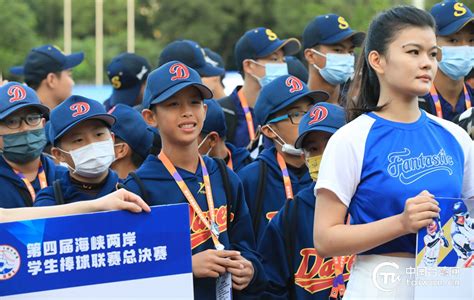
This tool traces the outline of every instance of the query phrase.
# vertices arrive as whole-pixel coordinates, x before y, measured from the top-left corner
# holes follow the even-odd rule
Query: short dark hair
[[[37,78],[33,79],[26,79],[25,77],[25,83],[31,88],[36,91],[38,90],[40,86],[42,81],[50,74],[48,73],[47,72],[41,79]],[[62,71],[58,71],[60,72],[51,72],[54,74],[58,77],[60,78],[62,74]]]
[[[144,161],[145,159],[140,156],[136,151],[133,151],[133,150],[127,142],[122,139],[118,137],[116,137],[115,140],[115,144],[122,143],[123,143],[127,144],[132,152],[131,157],[131,161],[133,165],[137,168],[139,168]]]

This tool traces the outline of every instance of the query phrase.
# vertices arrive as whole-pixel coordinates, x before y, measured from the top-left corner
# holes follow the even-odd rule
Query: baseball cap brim
[[[323,102],[329,99],[329,95],[327,92],[323,91],[311,91],[306,93],[293,96],[293,97],[288,98],[288,99],[277,106],[269,112],[269,116],[277,112],[286,107],[287,107],[296,102],[303,99],[309,99],[314,104],[318,103],[319,102]],[[268,120],[263,121],[267,123]]]
[[[311,128],[305,131],[300,135],[298,137],[296,141],[295,142],[295,148],[299,148],[298,149],[302,148],[302,145],[305,137],[309,134],[313,132],[320,131],[326,132],[332,134],[333,134],[339,129],[337,128],[326,126],[314,126],[316,127],[311,127]]]
[[[9,69],[11,74],[18,76],[20,76],[24,75],[24,66],[14,66]]]
[[[47,120],[49,117],[49,108],[41,104],[23,103],[24,104],[19,104],[12,107],[11,107],[0,114],[0,120],[2,120],[11,114],[15,112],[20,109],[28,107],[35,108],[37,108],[44,116]]]
[[[118,104],[125,104],[131,106],[135,104],[136,99],[140,93],[141,87],[141,83],[126,89],[113,89],[112,95],[110,97],[110,106],[114,106]]]
[[[91,115],[85,118],[76,120],[76,121],[70,124],[62,130],[54,137],[54,141],[62,137],[65,133],[78,124],[87,120],[93,120],[91,119],[101,120],[105,122],[111,127],[115,123],[116,119],[114,116],[106,113],[101,113],[99,114]]]
[[[224,74],[225,72],[225,70],[224,69],[219,67],[215,67],[208,63],[207,62],[204,66],[199,68],[195,68],[195,69],[199,74],[202,77],[207,77],[220,76]]]
[[[187,87],[192,86],[196,87],[200,92],[204,100],[205,99],[210,99],[214,96],[213,95],[210,89],[204,85],[194,82],[181,82],[171,87],[167,90],[165,91],[159,96],[153,99],[150,103],[151,104],[149,105],[162,103],[181,90]]]
[[[365,38],[366,34],[362,32],[358,32],[351,30],[347,30],[339,33],[327,39],[320,41],[319,44],[329,44],[327,45],[335,44],[350,38],[356,47],[359,47],[363,42]]]
[[[63,67],[63,71],[64,70],[70,69],[80,64],[84,59],[84,53],[82,52],[76,52],[78,53],[73,53],[69,55],[66,56],[66,62]]]
[[[299,41],[295,38],[288,38],[290,39],[281,40],[277,42],[271,44],[266,48],[259,53],[257,58],[259,58],[267,56],[281,49],[283,50],[285,56],[295,54],[299,52],[301,48],[301,45]]]
[[[470,17],[466,18],[463,18],[456,21],[452,23],[447,26],[445,26],[442,30],[438,31],[438,35],[443,36],[445,36],[453,34],[457,32],[463,28],[468,24],[472,22],[474,22],[474,17]]]

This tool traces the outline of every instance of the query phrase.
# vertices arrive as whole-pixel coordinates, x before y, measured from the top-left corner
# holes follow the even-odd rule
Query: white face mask
[[[95,178],[107,171],[110,166],[115,159],[114,145],[112,139],[100,142],[96,142],[68,152],[61,149],[62,152],[67,153],[71,156],[75,166],[75,168],[68,166],[74,173],[80,176],[88,178]]]
[[[275,141],[282,146],[282,152],[286,153],[293,156],[301,156],[303,153],[304,152],[300,149],[295,148],[295,147],[291,144],[286,143],[283,138],[280,137],[279,134],[276,133],[271,126],[267,125],[270,130],[276,135],[278,139],[277,138]],[[281,140],[281,142],[277,140]]]
[[[205,137],[198,146],[198,151],[201,148],[209,136],[209,134],[205,136]],[[211,152],[213,147],[210,147],[206,154],[204,155],[209,156],[210,152]]]

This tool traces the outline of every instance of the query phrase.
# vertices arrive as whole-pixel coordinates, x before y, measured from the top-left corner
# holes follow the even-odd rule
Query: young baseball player
[[[457,115],[473,106],[474,102],[474,92],[472,88],[463,81],[474,66],[474,15],[466,5],[460,2],[454,1],[444,1],[433,6],[431,12],[437,24],[437,45],[441,47],[442,57],[439,63],[439,68],[430,91],[420,99],[420,107],[432,114],[450,121]]]
[[[10,82],[0,87],[0,146],[1,150],[0,163],[0,183],[2,194],[0,201],[0,207],[6,208],[27,207],[32,206],[39,191],[52,183],[65,169],[61,167],[55,166],[54,162],[42,153],[43,149],[46,144],[46,139],[44,126],[50,110],[41,104],[34,90],[17,82]]]
[[[148,124],[153,124],[160,132],[162,143],[162,149],[158,156],[150,155],[136,172],[137,177],[129,177],[124,183],[126,188],[139,195],[151,205],[157,205],[177,203],[188,203],[190,207],[191,228],[192,264],[194,279],[194,298],[199,299],[216,299],[216,289],[222,290],[222,284],[216,284],[230,275],[234,291],[246,290],[253,291],[264,288],[264,274],[256,254],[250,217],[244,198],[243,188],[237,176],[225,166],[224,162],[213,159],[207,156],[200,156],[198,150],[198,138],[202,129],[207,109],[202,100],[212,98],[212,92],[202,83],[198,73],[181,62],[171,61],[154,70],[148,77],[145,93],[143,115]]]
[[[207,106],[206,118],[200,135],[198,139],[199,145],[198,147],[201,155],[207,155],[218,158],[223,159],[228,167],[235,172],[237,172],[245,166],[252,162],[252,159],[248,150],[244,148],[238,148],[231,144],[225,142],[227,131],[224,114],[219,104],[213,99],[203,101]]]
[[[223,75],[207,77],[202,77],[203,84],[210,88],[213,93],[215,99],[220,99],[226,97],[225,88],[223,81],[225,77],[225,71]],[[217,53],[208,48],[204,48],[206,56],[205,58],[207,62],[213,66],[221,68],[225,70],[225,64],[223,58]]]
[[[238,173],[244,186],[245,196],[252,217],[257,244],[260,240],[265,227],[272,218],[283,206],[286,199],[291,199],[301,190],[310,185],[312,181],[305,165],[299,149],[295,149],[293,145],[298,135],[298,126],[303,116],[312,106],[316,101],[325,101],[328,97],[327,93],[320,91],[310,91],[302,81],[292,75],[285,75],[277,78],[264,87],[260,93],[255,108],[255,112],[258,123],[262,124],[261,132],[272,141],[273,145],[261,153],[254,162],[245,167]]]
[[[260,91],[263,87],[277,77],[288,74],[288,68],[284,60],[284,56],[296,54],[300,49],[301,45],[297,39],[293,38],[282,40],[270,29],[262,27],[258,27],[247,31],[237,42],[234,49],[234,54],[237,66],[243,77],[244,81],[243,86],[238,86],[229,96],[219,100],[219,104],[223,107],[225,114],[228,131],[227,137],[227,141],[238,147],[244,147],[248,146],[249,142],[254,140],[256,129],[259,124],[256,122],[253,109]]]
[[[50,117],[49,138],[53,146],[51,151],[58,161],[65,163],[70,171],[66,172],[50,186],[44,189],[38,194],[35,206],[48,206],[98,198],[115,191],[119,179],[116,173],[109,169],[115,158],[114,147],[114,136],[109,129],[115,123],[115,117],[106,113],[104,107],[99,102],[80,96],[74,95],[65,100],[52,111]]]
[[[323,257],[356,254],[357,259],[351,271],[351,276],[344,299],[414,299],[414,286],[405,284],[410,277],[405,268],[415,267],[416,239],[415,233],[439,217],[439,205],[433,197],[474,198],[474,152],[472,140],[463,129],[452,123],[426,113],[418,108],[418,96],[428,93],[437,70],[438,47],[436,42],[435,23],[430,13],[410,6],[399,6],[380,13],[370,24],[363,52],[355,74],[361,77],[360,91],[351,112],[350,122],[331,137],[324,152],[315,189],[317,200],[315,208],[314,237],[316,251]],[[384,280],[377,277],[375,285],[371,276],[378,265],[388,261],[397,264],[399,271],[394,270],[401,283],[394,289],[381,290],[375,287]],[[345,218],[349,212],[352,225],[345,225]]]
[[[19,76],[23,75],[26,83],[30,87],[35,90],[42,104],[48,107],[52,110],[58,105],[72,94],[72,87],[75,85],[72,77],[72,69],[81,63],[84,59],[84,52],[73,53],[69,55],[65,55],[60,48],[53,45],[43,45],[32,49],[28,55],[23,66],[17,66],[10,69],[11,73]]]
[[[155,135],[149,128],[139,112],[138,112],[133,108],[124,104],[116,104],[108,113],[116,118],[116,122],[112,126],[111,130],[115,137],[115,159],[110,168],[115,171],[121,179],[125,179],[129,173],[134,171],[139,168],[150,152]]]
[[[463,202],[456,202],[453,207],[453,222],[451,226],[451,235],[453,243],[453,248],[458,256],[457,267],[470,267],[472,262],[472,257],[474,254],[474,247],[472,242],[474,238],[474,220],[470,216],[469,212],[466,206]]]
[[[330,96],[328,102],[336,104],[341,104],[341,96],[342,85],[345,85],[354,74],[354,49],[362,44],[365,34],[361,32],[357,32],[351,29],[344,17],[334,14],[327,14],[315,17],[305,28],[303,34],[303,45],[305,58],[309,66],[309,73],[308,86],[310,90],[320,89],[328,92]]]
[[[423,239],[425,246],[425,251],[422,260],[420,264],[421,267],[436,267],[441,247],[448,247],[450,242],[445,238],[443,233],[442,228],[438,228],[438,223],[436,220],[432,220],[432,222],[426,227],[427,233]]]
[[[301,190],[293,200],[288,200],[282,208],[267,226],[260,241],[258,250],[262,257],[263,264],[268,280],[268,284],[263,299],[326,299],[342,297],[345,289],[345,283],[348,279],[350,268],[354,260],[354,256],[329,258],[320,257],[314,248],[313,235],[313,228],[307,224],[313,224],[314,216],[315,197],[314,192],[315,181],[311,185]],[[343,109],[339,106],[327,103],[318,103],[305,114],[299,125],[298,131],[299,135],[295,143],[295,147],[303,149],[305,162],[313,181],[317,180],[321,158],[325,147],[332,134],[345,124],[345,114]]]

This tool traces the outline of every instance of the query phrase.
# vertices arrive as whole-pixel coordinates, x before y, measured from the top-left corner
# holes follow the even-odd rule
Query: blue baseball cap
[[[160,66],[171,61],[179,61],[194,69],[203,77],[210,77],[223,75],[226,71],[224,69],[213,65],[207,62],[208,59],[203,48],[200,47],[199,44],[191,40],[177,40],[167,45],[160,54],[158,65]]]
[[[365,37],[365,33],[361,32],[357,32],[351,29],[347,21],[341,16],[334,14],[325,14],[327,15],[316,16],[305,28],[303,34],[303,45],[304,49],[308,49],[320,44],[327,45],[335,44],[347,39],[351,38],[351,39],[355,46],[359,47],[362,43]]]
[[[346,124],[345,115],[344,109],[337,105],[325,102],[322,102],[315,105],[305,114],[300,122],[298,129],[299,135],[295,143],[295,148],[302,148],[303,143],[304,139],[309,133],[317,131],[323,131],[332,134],[336,132],[340,128]]]
[[[288,73],[298,78],[304,82],[305,83],[309,82],[308,81],[308,71],[307,69],[299,59],[293,56],[286,56],[285,59],[286,62],[288,67]]]
[[[200,91],[203,99],[209,99],[214,96],[209,88],[202,84],[201,78],[195,70],[178,61],[172,61],[165,64],[151,72],[147,79],[143,102],[143,109],[149,109],[151,105],[161,103],[165,101],[172,96],[181,90],[189,86],[194,86]]]
[[[234,54],[236,59],[236,63],[239,70],[242,70],[242,64],[245,59],[256,59],[268,56],[280,49],[282,49],[285,55],[293,55],[300,51],[301,46],[300,42],[295,38],[280,40],[276,34],[271,30],[263,27],[248,30],[237,42],[234,49]]]
[[[116,104],[108,113],[115,117],[116,121],[113,125],[111,129],[115,136],[121,139],[131,147],[131,149],[144,159],[146,158],[153,144],[154,134],[148,127],[141,114],[131,107],[123,104]]]
[[[464,4],[460,2],[454,1],[446,1],[444,2],[438,3],[433,6],[430,12],[434,18],[436,22],[437,28],[437,35],[442,36],[450,35],[455,33],[462,29],[466,25],[474,21],[474,16],[471,10]]]
[[[20,109],[28,107],[32,107],[37,109],[47,118],[49,114],[49,107],[42,105],[35,91],[29,87],[18,82],[9,82],[0,87],[0,120],[2,120],[11,114],[15,112]]]
[[[216,67],[217,67],[221,68],[225,70],[225,64],[223,59],[222,56],[208,48],[204,48],[204,49],[206,56],[206,62]]]
[[[86,120],[95,119],[102,120],[111,127],[115,122],[115,117],[107,113],[101,102],[76,95],[72,95],[52,110],[50,116],[50,125],[48,133],[48,137],[50,142],[55,145],[58,139],[62,137],[68,131],[81,122]]]
[[[9,69],[11,73],[18,76],[25,75],[25,81],[41,81],[50,73],[58,72],[70,69],[80,64],[84,59],[84,53],[82,52],[73,53],[69,55],[65,55],[58,47],[48,44],[32,49],[28,55],[23,66],[16,66]]]
[[[224,113],[220,105],[213,99],[209,99],[204,101],[207,106],[207,111],[206,116],[201,133],[207,134],[211,132],[217,132],[220,137],[225,137],[227,133],[227,129],[226,124]]]
[[[140,93],[141,88],[151,70],[151,67],[146,58],[132,53],[122,53],[112,59],[111,63],[107,67],[107,73],[109,80],[112,84],[113,90],[111,97],[109,99],[111,107],[112,106],[122,103],[131,106],[135,105],[135,100]]]
[[[258,96],[254,110],[257,120],[260,125],[265,125],[271,115],[294,103],[304,98],[308,99],[314,102],[326,101],[329,97],[329,94],[324,91],[310,91],[306,85],[306,84],[296,77],[291,75],[284,75],[275,79],[263,87]]]

